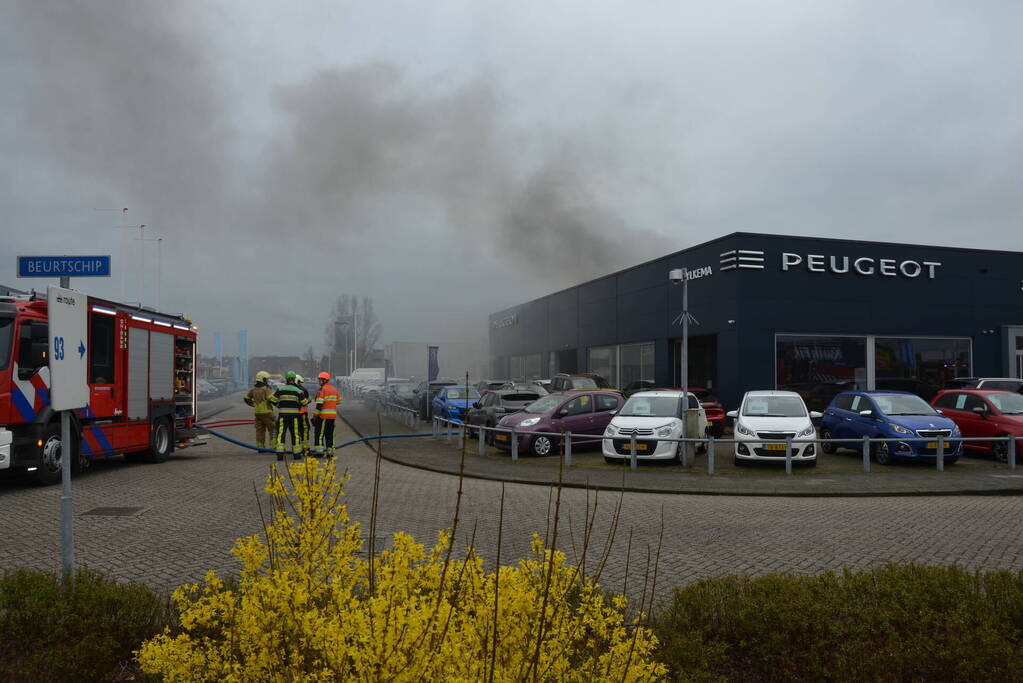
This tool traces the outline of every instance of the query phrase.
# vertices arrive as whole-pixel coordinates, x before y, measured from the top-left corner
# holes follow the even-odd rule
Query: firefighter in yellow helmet
[[[243,399],[246,404],[254,409],[254,415],[257,445],[262,448],[267,448],[267,435],[270,435],[270,448],[275,448],[276,440],[274,436],[274,416],[272,404],[270,400],[273,392],[268,383],[269,373],[265,371],[259,371],[256,375],[254,385]]]

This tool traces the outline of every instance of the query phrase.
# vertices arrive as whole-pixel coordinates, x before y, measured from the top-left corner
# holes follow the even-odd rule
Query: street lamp
[[[688,329],[690,321],[699,324],[688,312],[688,282],[691,276],[688,268],[680,268],[669,271],[669,280],[674,285],[682,284],[682,313],[673,320],[673,324],[681,323],[683,332],[681,352],[680,356],[681,364],[681,388],[683,392],[683,399],[685,407],[682,434],[683,439],[688,438],[688,418],[689,414],[688,385],[689,381],[688,374]],[[684,447],[684,453],[688,448],[687,442]]]

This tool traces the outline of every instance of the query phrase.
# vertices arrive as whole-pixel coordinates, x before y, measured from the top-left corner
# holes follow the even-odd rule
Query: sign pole
[[[61,518],[62,564],[63,575],[66,581],[70,581],[73,577],[74,567],[73,510],[71,490],[71,461],[73,454],[70,415],[70,411],[64,409],[60,412],[61,430],[61,461],[62,491],[60,501]],[[70,289],[70,277],[63,275],[60,279],[60,287],[64,289]]]

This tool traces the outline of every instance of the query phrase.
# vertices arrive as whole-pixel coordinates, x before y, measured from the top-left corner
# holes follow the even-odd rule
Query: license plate
[[[637,444],[636,445],[636,451],[638,452],[642,451],[646,451],[648,447],[648,445],[644,443],[639,443]],[[629,447],[631,450],[631,445]]]
[[[928,449],[937,449],[938,445],[937,446],[937,442],[927,442],[926,447]]]
[[[764,449],[771,451],[786,451],[786,444],[780,443],[773,443],[771,444],[765,444]]]
[[[507,441],[508,439],[508,435],[500,433],[496,433],[498,434],[495,434],[495,439],[499,441]]]

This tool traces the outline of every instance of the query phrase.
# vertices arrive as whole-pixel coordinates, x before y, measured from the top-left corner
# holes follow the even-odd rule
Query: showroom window
[[[544,364],[544,354],[538,353],[518,356],[512,356],[510,360],[510,379],[514,381],[529,381],[543,378]]]
[[[778,335],[776,341],[776,380],[778,389],[796,391],[802,396],[811,410],[824,410],[835,395],[841,391],[867,388],[867,337],[859,337]]]
[[[620,367],[621,375],[618,383],[612,383],[617,387],[625,387],[635,382],[645,380],[654,381],[654,343],[643,343],[641,344],[624,345],[620,347]]]
[[[589,350],[589,372],[598,374],[605,378],[612,387],[618,387],[618,346],[607,346],[605,347],[591,347]]]
[[[970,339],[904,338],[877,337],[875,343],[876,388],[912,392],[929,402],[946,381],[958,376],[970,375]]]

